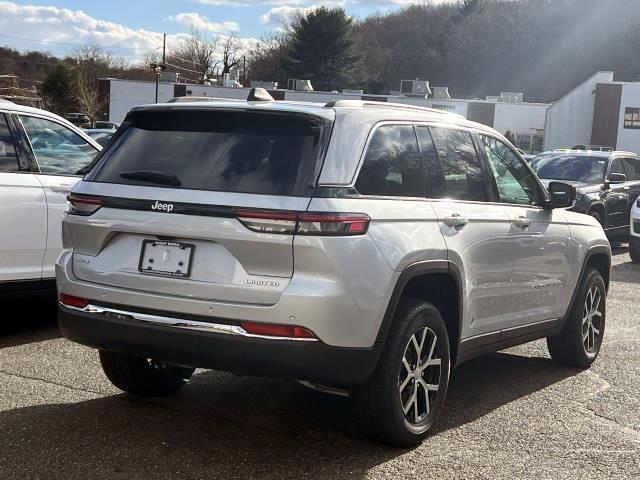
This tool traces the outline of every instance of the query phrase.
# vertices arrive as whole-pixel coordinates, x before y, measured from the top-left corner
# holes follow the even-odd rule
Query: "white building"
[[[580,145],[595,145],[606,146],[616,149],[640,153],[640,83],[615,82],[613,72],[598,72],[590,78],[549,107],[547,113],[544,149],[564,148]]]
[[[515,137],[517,146],[528,153],[539,153],[542,149],[546,115],[549,104],[501,101],[499,96],[489,100],[445,99],[424,98],[400,95],[369,95],[357,93],[348,93],[282,90],[270,90],[271,95],[277,100],[303,101],[324,103],[344,99],[359,99],[401,103],[445,110],[457,113],[469,119],[493,127],[504,134],[510,131]],[[99,90],[105,98],[105,110],[101,117],[120,124],[132,106],[155,102],[155,82],[150,82],[113,79],[101,79]],[[192,96],[205,96],[234,99],[246,99],[249,89],[175,83],[160,83],[158,87],[158,102],[165,102],[173,97]]]

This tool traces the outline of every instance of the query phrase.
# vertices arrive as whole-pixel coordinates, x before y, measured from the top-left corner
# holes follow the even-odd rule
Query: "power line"
[[[202,72],[189,69],[175,65],[170,63],[166,63],[166,67],[167,66],[175,68],[186,71],[200,75],[202,75]]]

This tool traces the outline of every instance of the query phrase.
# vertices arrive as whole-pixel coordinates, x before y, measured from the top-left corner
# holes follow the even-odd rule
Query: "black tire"
[[[449,340],[445,324],[438,310],[431,304],[420,300],[406,299],[400,302],[393,325],[375,372],[366,384],[354,387],[351,392],[356,410],[363,428],[377,441],[397,447],[409,447],[420,443],[431,429],[439,414],[445,399],[449,381],[450,369],[450,357]],[[417,358],[417,349],[410,343],[414,334],[423,339],[422,368],[419,360],[409,365],[416,374],[410,374],[403,361],[407,357]],[[430,345],[435,344],[433,356],[429,357],[427,339]],[[438,389],[429,393],[428,387],[437,383]],[[406,417],[403,405],[407,404],[412,403]],[[434,358],[434,362],[426,362],[430,358]],[[401,383],[407,385],[401,390]],[[421,402],[412,401],[417,397]],[[440,366],[436,365],[439,358]]]
[[[145,397],[156,397],[168,395],[180,389],[193,374],[195,369],[164,364],[145,358],[137,357],[122,353],[100,350],[99,355],[103,371],[114,386],[128,393]]]
[[[589,215],[596,219],[601,225],[604,229],[604,225],[602,216],[601,215],[598,211],[591,211],[587,214]]]
[[[629,242],[629,254],[632,261],[632,262],[636,263],[640,263],[640,240],[635,238],[636,237],[630,237]]]
[[[599,271],[593,268],[588,268],[582,278],[574,304],[564,327],[562,331],[557,335],[547,338],[547,346],[553,360],[566,365],[581,368],[588,368],[597,359],[605,332],[606,308],[606,290],[605,283]],[[589,320],[585,321],[588,316],[589,297],[594,304],[594,296],[590,297],[591,293],[595,288],[598,292],[599,300],[596,310],[601,313],[590,318],[594,329],[589,329]],[[585,329],[588,336],[585,340]]]

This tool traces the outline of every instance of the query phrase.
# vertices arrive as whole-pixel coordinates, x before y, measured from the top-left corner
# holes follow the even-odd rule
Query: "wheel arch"
[[[590,203],[586,211],[587,214],[590,214],[590,212],[597,212],[601,217],[601,221],[605,227],[607,223],[606,212],[606,207],[604,203],[597,201]]]
[[[592,267],[598,270],[601,274],[604,280],[606,289],[608,292],[610,283],[611,271],[611,252],[610,248],[604,245],[597,245],[588,249],[584,259],[582,265],[571,299],[566,312],[563,318],[563,325],[570,314],[574,305],[583,278],[588,268]]]
[[[456,364],[462,326],[463,298],[461,273],[458,268],[453,262],[446,260],[432,260],[413,263],[404,269],[400,275],[395,286],[376,339],[376,343],[382,343],[386,342],[392,327],[398,306],[402,298],[415,298],[422,299],[431,303],[440,311],[448,331],[449,337],[452,365]]]

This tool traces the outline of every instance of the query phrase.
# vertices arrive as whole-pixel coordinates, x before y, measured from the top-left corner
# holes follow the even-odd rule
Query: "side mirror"
[[[608,177],[606,182],[609,184],[616,184],[625,183],[626,181],[626,176],[625,174],[617,173],[610,173]]]
[[[547,206],[551,209],[562,208],[568,208],[573,207],[576,201],[576,188],[572,185],[561,182],[549,182],[548,191],[550,195],[550,199]]]

